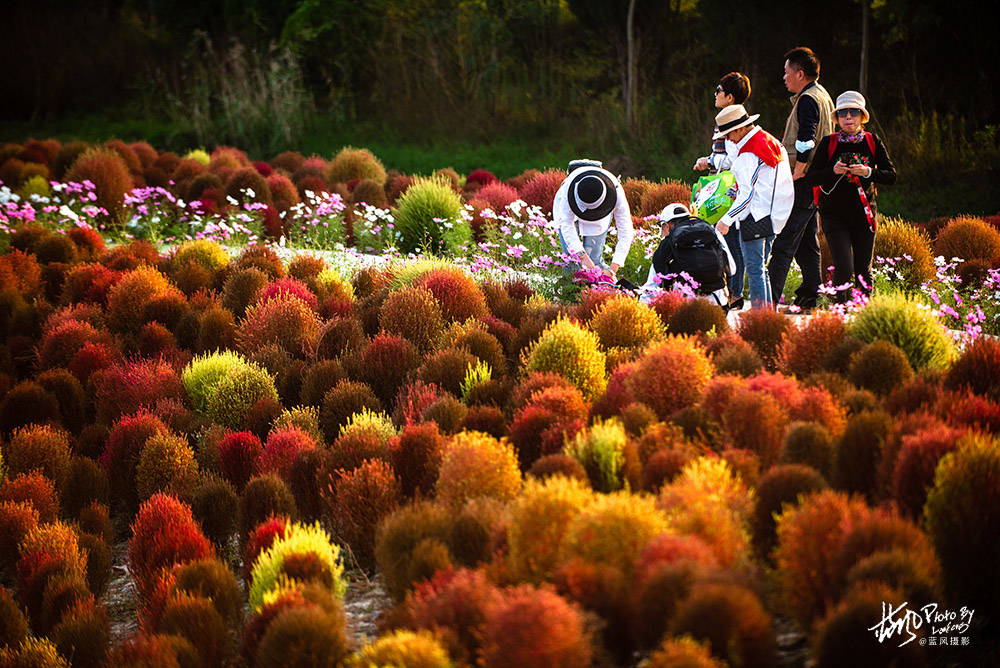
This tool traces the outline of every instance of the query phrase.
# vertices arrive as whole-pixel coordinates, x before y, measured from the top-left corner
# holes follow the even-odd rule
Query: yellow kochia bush
[[[490,497],[506,502],[516,497],[521,488],[522,481],[517,456],[512,446],[507,442],[479,432],[462,432],[454,436],[443,452],[436,488],[438,499],[446,505],[457,510],[470,499],[478,497]]]
[[[595,333],[568,319],[560,318],[548,326],[539,338],[523,355],[523,362],[526,372],[551,372],[565,377],[581,391],[585,397],[592,400],[604,392],[607,384],[605,354],[601,351],[599,338]]]
[[[664,337],[664,328],[660,318],[654,310],[634,297],[624,295],[620,295],[603,302],[591,318],[590,327],[598,336],[603,347],[606,351],[614,348],[637,349]]]
[[[726,461],[717,457],[702,457],[689,462],[674,480],[663,487],[658,498],[659,505],[664,511],[672,529],[678,533],[695,535],[703,540],[714,552],[720,564],[729,566],[745,553],[749,543],[748,519],[753,509],[753,493],[731,469]]]
[[[529,479],[521,495],[510,506],[511,520],[506,533],[509,551],[508,562],[512,577],[517,580],[540,583],[548,579],[558,564],[560,544],[572,520],[580,514],[594,499],[594,493],[581,481],[557,475],[542,480]]]
[[[343,579],[343,567],[340,561],[340,551],[338,547],[318,524],[308,525],[289,523],[283,537],[277,538],[271,547],[258,556],[252,570],[249,601],[254,610],[260,610],[264,602],[266,594],[277,587],[287,586],[288,578],[283,569],[286,559],[294,555],[314,555],[328,571],[331,577],[333,593],[341,600],[346,590],[346,584]]]
[[[560,564],[566,563],[575,558],[579,558],[588,563],[609,566],[619,569],[627,578],[631,576],[634,560],[651,539],[669,529],[667,518],[657,506],[653,497],[625,492],[617,492],[609,495],[600,495],[571,520],[563,539],[560,551]]]

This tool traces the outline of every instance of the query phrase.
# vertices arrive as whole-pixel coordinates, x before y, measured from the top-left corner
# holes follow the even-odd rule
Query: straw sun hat
[[[728,106],[722,109],[715,118],[718,131],[713,137],[714,141],[725,137],[727,133],[735,129],[749,125],[759,118],[759,114],[749,116],[744,106],[739,104]]]

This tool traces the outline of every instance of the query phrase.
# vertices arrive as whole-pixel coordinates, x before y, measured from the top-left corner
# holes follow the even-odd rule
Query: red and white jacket
[[[739,227],[739,222],[752,215],[756,221],[770,214],[775,235],[780,233],[789,217],[795,197],[793,182],[787,152],[778,140],[758,126],[754,128],[737,144],[727,140],[726,145],[731,162],[730,169],[734,175],[738,191],[733,203],[728,212],[718,221],[726,225]],[[774,191],[772,206],[772,187]]]

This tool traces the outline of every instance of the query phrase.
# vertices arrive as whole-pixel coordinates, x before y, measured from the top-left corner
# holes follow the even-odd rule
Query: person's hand
[[[616,282],[617,280],[615,272],[610,268],[602,268],[602,276],[612,282]]]
[[[610,274],[610,276],[613,281],[617,281],[617,272],[620,270],[621,266],[616,263],[612,262],[609,268],[606,272]]]
[[[716,224],[716,228],[723,236],[727,234],[731,226],[731,225],[721,221]]]
[[[793,176],[793,180],[797,180],[805,176],[807,165],[803,162],[797,162],[794,169]]]
[[[584,268],[589,270],[594,269],[596,265],[590,257],[586,253],[582,253],[580,260],[581,264]]]
[[[696,162],[692,168],[697,171],[701,171],[708,170],[710,167],[709,159],[706,157],[700,157]]]
[[[848,170],[848,165],[839,160],[833,165],[833,170],[835,174],[845,174]]]
[[[852,164],[847,168],[848,172],[855,176],[867,178],[871,174],[870,169],[868,166],[860,164]]]

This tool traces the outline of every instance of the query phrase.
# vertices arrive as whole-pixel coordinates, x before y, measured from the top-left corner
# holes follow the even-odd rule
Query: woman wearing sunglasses
[[[717,109],[722,109],[732,105],[743,105],[751,92],[750,79],[744,74],[737,72],[730,72],[721,78],[715,89],[714,104]],[[742,297],[744,286],[744,262],[741,250],[738,230],[732,228],[725,236],[726,243],[736,263],[736,270],[729,280],[730,308],[740,309],[745,305]],[[730,168],[731,159],[726,152],[725,137],[713,141],[711,154],[698,159],[693,168],[698,171],[708,170],[713,174]],[[713,133],[718,133],[717,125]]]
[[[816,187],[823,231],[834,262],[833,284],[840,289],[835,299],[846,302],[853,282],[862,293],[869,294],[872,286],[871,268],[874,243],[877,229],[876,184],[892,185],[896,180],[895,168],[881,139],[864,128],[869,119],[864,97],[856,91],[846,91],[837,98],[834,115],[840,130],[822,139],[816,149],[813,160],[804,178],[807,184]]]

